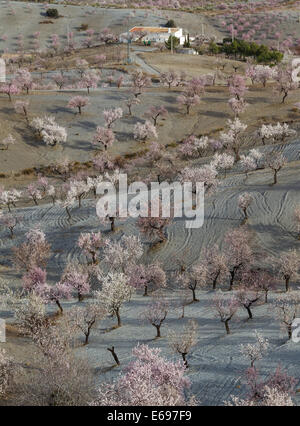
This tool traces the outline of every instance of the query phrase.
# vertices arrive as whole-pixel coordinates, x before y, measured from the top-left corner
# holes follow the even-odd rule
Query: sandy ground
[[[127,108],[125,103],[130,95],[130,88],[100,88],[90,92],[90,103],[80,116],[66,106],[72,96],[79,93],[86,95],[86,91],[76,92],[69,91],[39,92],[30,94],[25,98],[30,101],[29,114],[30,118],[47,114],[54,115],[58,123],[66,127],[68,134],[67,142],[55,148],[46,146],[35,137],[23,118],[15,113],[12,105],[4,94],[0,98],[0,138],[4,138],[10,133],[16,138],[17,142],[6,151],[0,151],[0,173],[8,174],[36,166],[47,165],[55,161],[62,155],[68,155],[71,160],[82,161],[89,161],[96,150],[92,144],[92,139],[97,126],[104,123],[102,113],[106,108],[123,107],[124,115],[114,128],[117,141],[111,149],[113,155],[122,155],[144,149],[148,145],[135,141],[133,137],[133,130],[136,123],[145,121],[145,112],[153,105],[164,105],[170,114],[165,120],[160,120],[158,131],[160,144],[168,144],[180,141],[190,134],[210,134],[217,136],[218,132],[226,127],[226,121],[233,116],[227,104],[229,96],[227,87],[217,86],[208,88],[200,104],[192,109],[190,115],[186,115],[184,110],[177,103],[176,98],[180,93],[180,89],[149,88],[142,96],[140,105],[132,107],[133,117],[127,116]],[[265,122],[290,121],[299,121],[299,113],[293,111],[293,106],[299,99],[300,90],[294,91],[284,105],[278,103],[279,97],[273,93],[272,86],[263,91],[259,86],[250,87],[245,97],[249,105],[246,111],[240,118],[252,129]],[[19,96],[13,100],[24,98]]]
[[[300,249],[292,219],[294,207],[300,203],[299,180],[299,131],[296,139],[285,146],[284,153],[290,163],[279,173],[277,186],[270,186],[272,175],[268,169],[251,173],[246,181],[237,166],[221,183],[215,196],[205,203],[205,220],[202,228],[194,230],[186,229],[183,219],[177,219],[169,226],[167,242],[153,250],[145,243],[145,257],[149,261],[159,260],[168,272],[177,268],[174,259],[179,257],[189,266],[198,260],[202,248],[216,243],[221,247],[225,232],[238,226],[243,220],[237,206],[237,196],[246,191],[252,194],[255,203],[250,207],[248,225],[265,259],[269,254],[278,255],[284,250],[292,248]],[[254,319],[247,322],[245,311],[241,309],[232,324],[232,336],[225,336],[223,325],[219,322],[210,306],[213,294],[209,291],[198,291],[200,302],[187,307],[185,321],[192,317],[199,323],[199,341],[189,357],[190,365],[188,375],[192,382],[192,391],[203,405],[221,405],[231,394],[243,396],[245,391],[241,376],[247,364],[239,352],[239,344],[252,341],[255,328],[271,341],[270,353],[259,365],[264,377],[280,363],[290,374],[299,378],[299,344],[287,343],[267,305],[259,305],[253,309]],[[34,138],[23,119],[14,112],[13,107],[4,96],[0,96],[0,139],[11,133],[18,142],[6,152],[0,150],[0,172],[8,175],[21,170],[51,163],[66,154],[73,160],[85,161],[90,159],[94,151],[91,141],[96,126],[103,124],[102,112],[106,108],[123,106],[129,94],[129,87],[119,89],[113,88],[98,89],[90,93],[90,104],[80,116],[67,108],[67,102],[74,93],[69,91],[33,92],[27,97],[30,101],[30,117],[46,113],[55,115],[58,123],[67,127],[69,136],[67,143],[54,149],[43,145]],[[22,223],[15,231],[15,238],[11,241],[6,230],[0,228],[0,271],[3,278],[7,279],[12,287],[20,287],[20,276],[11,266],[11,247],[24,241],[24,233],[34,226],[40,226],[45,232],[52,247],[52,256],[47,269],[49,282],[57,281],[66,263],[74,258],[86,261],[75,244],[80,233],[101,230],[107,237],[118,239],[124,234],[139,234],[132,219],[118,223],[116,233],[110,234],[106,225],[100,224],[95,211],[95,199],[83,200],[82,208],[73,207],[71,226],[63,209],[49,204],[19,208],[15,211],[22,216]],[[145,148],[144,144],[133,141],[133,128],[135,123],[144,120],[143,114],[151,105],[163,105],[169,110],[169,117],[158,126],[160,143],[167,144],[180,141],[189,134],[217,134],[232,116],[226,103],[229,97],[227,88],[218,85],[207,89],[200,105],[193,109],[189,117],[175,103],[180,90],[154,87],[147,89],[140,106],[133,109],[133,117],[124,116],[115,127],[117,142],[111,151],[115,155],[129,153]],[[153,341],[154,328],[137,320],[148,300],[138,294],[121,311],[124,326],[109,332],[104,332],[115,323],[115,319],[107,319],[92,332],[89,345],[81,348],[82,336],[78,341],[77,355],[88,359],[99,381],[116,377],[120,368],[111,369],[113,362],[106,348],[114,343],[123,367],[130,359],[130,351],[138,342],[161,347],[164,355],[173,356],[167,344],[167,328],[177,328],[179,312],[172,310],[162,329],[163,338]],[[247,123],[250,131],[264,122],[294,121],[293,126],[298,130],[299,115],[293,111],[293,104],[299,100],[299,90],[293,92],[285,105],[279,104],[270,84],[265,91],[257,86],[250,87],[246,97],[249,107],[241,119]],[[22,366],[29,364],[33,354],[33,348],[28,340],[9,332],[7,343],[0,346],[6,348]],[[162,55],[149,52],[142,55],[146,62],[162,71],[172,68],[183,71],[188,57],[184,55]],[[189,74],[194,76],[206,73],[213,69],[213,58],[205,56],[189,57]],[[37,29],[41,5],[36,5],[25,18],[24,34],[30,34]],[[120,21],[129,11],[116,11],[101,15],[101,25],[119,28]],[[43,29],[43,38],[56,31],[63,36],[65,28],[61,17],[48,32]],[[74,18],[74,27],[84,22],[87,16],[79,7],[70,12]],[[25,184],[25,177],[0,179],[0,184]],[[0,14],[0,27],[6,21],[12,27],[14,16]],[[177,291],[169,284],[167,295],[171,302],[177,299]],[[11,312],[1,312],[0,317],[12,322]],[[66,309],[77,302],[71,301],[64,304]],[[22,11],[26,4],[20,3],[15,6]],[[9,38],[15,37],[17,31],[12,29]],[[96,14],[88,17],[98,22]],[[281,289],[269,297],[276,298]],[[299,392],[294,399],[299,403]],[[232,72],[230,63],[227,72]]]
[[[279,173],[279,185],[269,186],[272,179],[270,172],[264,171],[253,172],[245,183],[244,177],[230,176],[222,182],[213,204],[210,199],[206,202],[204,227],[196,230],[186,230],[183,220],[177,219],[168,229],[168,238],[166,243],[158,249],[146,252],[147,260],[158,260],[162,262],[166,270],[174,269],[174,257],[181,257],[189,266],[199,258],[201,249],[215,243],[220,244],[226,231],[241,224],[241,214],[237,207],[237,196],[246,190],[252,194],[255,200],[249,211],[249,229],[253,232],[264,258],[269,254],[277,255],[287,248],[298,248],[299,244],[291,220],[292,209],[300,202],[299,181],[299,162],[293,162]],[[278,323],[274,320],[267,305],[259,305],[253,309],[254,317],[253,321],[247,321],[246,311],[240,309],[238,316],[232,323],[232,336],[225,336],[223,325],[219,322],[210,306],[213,293],[202,291],[197,294],[201,302],[186,307],[186,321],[192,317],[199,323],[199,342],[190,356],[190,367],[188,374],[192,382],[192,390],[204,405],[221,405],[231,394],[243,395],[245,390],[241,376],[248,363],[239,354],[239,344],[253,340],[252,333],[256,329],[271,341],[271,349],[269,354],[260,365],[263,375],[267,375],[277,364],[281,364],[292,375],[298,377],[299,344],[286,343],[286,337],[280,332]],[[122,234],[138,234],[132,219],[118,224],[117,232],[113,235],[107,232],[107,228],[98,221],[95,212],[95,200],[85,200],[81,209],[74,208],[72,212],[72,227],[68,222],[64,210],[48,205],[17,210],[23,217],[22,227],[16,228],[16,239],[9,240],[6,232],[2,230],[0,236],[0,260],[2,268],[2,275],[15,285],[19,285],[19,278],[10,266],[10,250],[12,246],[21,242],[26,231],[33,226],[38,225],[45,231],[48,239],[52,246],[53,254],[47,269],[49,281],[57,280],[66,262],[79,257],[83,262],[75,242],[81,232],[102,230],[105,235],[118,239]],[[148,300],[138,294],[121,309],[124,327],[108,332],[104,332],[114,324],[115,319],[108,319],[92,332],[89,346],[78,348],[77,354],[89,359],[98,380],[110,379],[120,372],[118,368],[110,369],[113,363],[106,348],[110,345],[114,344],[123,366],[129,361],[131,349],[138,343],[145,343],[162,348],[164,355],[172,356],[166,340],[167,329],[175,328],[178,324],[179,311],[172,310],[162,330],[163,339],[153,340],[154,332],[153,327],[139,322],[138,317]],[[22,360],[26,361],[32,349],[26,340],[17,340],[8,336],[8,344],[2,345],[14,354],[22,351]],[[175,301],[177,296],[176,290],[168,290],[166,294],[171,301]],[[11,321],[9,313],[2,312],[1,317]],[[64,304],[66,309],[76,302],[72,301]],[[294,149],[287,147],[287,152],[295,153]],[[276,297],[277,293],[273,293],[269,299]],[[77,344],[83,341],[81,335]],[[23,345],[27,350],[23,354]]]
[[[201,33],[201,23],[203,18],[199,15],[180,12],[124,9],[106,9],[95,7],[86,6],[54,5],[52,6],[57,8],[61,17],[48,24],[42,24],[43,21],[49,20],[45,15],[45,5],[41,4],[20,2],[9,2],[10,8],[7,2],[1,2],[0,26],[0,54],[6,47],[10,50],[18,50],[17,41],[18,34],[22,34],[24,38],[24,45],[25,49],[30,49],[33,45],[33,34],[37,31],[41,32],[40,39],[41,47],[45,47],[49,45],[49,37],[53,34],[58,34],[62,42],[66,42],[67,28],[74,33],[74,37],[75,43],[81,43],[84,38],[83,32],[77,31],[82,24],[87,24],[98,33],[106,27],[108,27],[117,34],[120,34],[135,26],[141,25],[148,26],[163,26],[169,18],[175,19],[177,26],[181,27],[188,32],[195,35]],[[219,31],[215,29],[205,20],[205,31],[209,34],[219,36]],[[6,41],[1,40],[2,35],[8,36]],[[15,14],[12,14],[11,10],[15,10]],[[26,7],[30,4],[30,8]]]

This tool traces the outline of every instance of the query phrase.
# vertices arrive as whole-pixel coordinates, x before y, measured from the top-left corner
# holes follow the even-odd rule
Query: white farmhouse
[[[147,42],[148,41],[158,43],[163,43],[169,39],[170,35],[172,35],[178,38],[180,42],[180,45],[183,45],[185,41],[185,37],[183,36],[183,32],[182,28],[177,28],[155,27],[134,27],[128,31],[133,35],[134,40],[140,39]],[[141,38],[140,34],[146,34]]]

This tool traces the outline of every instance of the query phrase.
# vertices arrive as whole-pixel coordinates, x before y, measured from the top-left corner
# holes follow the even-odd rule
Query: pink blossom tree
[[[0,146],[4,148],[0,148],[2,150],[8,150],[9,146],[11,146],[15,144],[16,143],[16,139],[10,134],[5,138],[0,141]]]
[[[26,191],[29,197],[33,200],[35,205],[38,205],[38,200],[42,199],[42,194],[37,184],[33,183],[32,183],[28,185]]]
[[[14,107],[16,112],[25,116],[25,117],[27,124],[29,124],[28,113],[28,111],[29,101],[23,101],[19,100],[15,102]]]
[[[234,74],[228,78],[228,85],[230,94],[234,96],[237,100],[241,100],[244,96],[247,90],[246,82],[243,76],[240,75],[235,73],[236,74]]]
[[[191,351],[192,347],[196,345],[198,340],[197,338],[198,328],[198,323],[194,320],[189,320],[185,326],[180,329],[173,330],[169,332],[168,337],[169,344],[172,349],[175,353],[179,353],[182,357],[185,366],[188,368],[189,366],[186,358],[190,351]]]
[[[103,306],[108,313],[117,318],[117,323],[116,327],[119,327],[123,324],[121,323],[120,310],[124,303],[130,300],[132,293],[132,287],[128,285],[128,279],[126,275],[122,273],[113,273],[109,273],[105,276],[100,277],[101,282],[102,286],[101,290],[95,292],[96,300],[103,305]]]
[[[278,273],[280,277],[284,280],[285,284],[285,289],[287,293],[290,289],[290,280],[298,280],[299,278],[300,261],[298,252],[295,250],[290,250],[285,252],[284,252],[276,259],[275,264]]]
[[[151,348],[146,345],[139,345],[133,349],[133,354],[136,359],[130,364],[124,374],[112,383],[105,383],[99,388],[98,396],[92,405],[105,406],[130,406],[178,406],[193,405],[192,399],[187,401],[186,392],[190,385],[189,380],[184,376],[186,368],[182,362],[175,363],[167,360],[161,357],[159,348]]]
[[[42,230],[38,228],[33,228],[25,235],[26,239],[25,242],[20,245],[13,248],[13,256],[14,254],[13,262],[17,269],[28,271],[34,267],[46,267],[47,261],[51,254],[50,248],[50,244],[46,241],[46,236]]]
[[[69,262],[66,266],[61,278],[60,283],[67,287],[70,287],[71,291],[74,291],[77,295],[79,302],[83,301],[84,296],[88,295],[90,291],[89,275],[83,267],[77,262]]]
[[[115,123],[118,120],[123,117],[123,112],[122,108],[118,107],[118,108],[106,110],[103,111],[103,115],[106,125],[106,126],[109,130]]]
[[[1,93],[7,94],[11,103],[12,100],[12,96],[20,93],[20,89],[19,88],[14,82],[10,82],[10,83],[0,86],[0,89]]]
[[[263,337],[260,333],[255,330],[254,334],[255,336],[255,342],[252,344],[249,343],[240,345],[240,350],[243,356],[250,361],[250,367],[253,368],[255,363],[256,362],[262,359],[267,353],[270,345],[268,340]]]
[[[227,263],[227,259],[225,255],[220,250],[216,244],[210,248],[206,249],[202,254],[203,258],[203,261],[206,266],[206,280],[212,284],[212,289],[215,290],[218,283],[222,282],[229,274]]]
[[[238,227],[240,228],[230,230],[225,234],[224,241],[225,245],[224,250],[225,255],[227,259],[227,266],[229,270],[230,278],[230,283],[229,290],[232,290],[234,284],[239,274],[243,272],[248,269],[253,261],[253,251],[250,245],[251,235],[249,231],[243,227]]]
[[[300,300],[298,292],[290,292],[288,293],[284,293],[276,297],[276,298],[272,303],[272,311],[276,319],[278,319],[280,323],[282,328],[286,331],[288,335],[288,339],[292,339],[292,326],[294,321],[299,315]]]
[[[165,118],[168,114],[168,112],[166,108],[162,106],[153,106],[148,110],[146,111],[145,115],[148,119],[149,118],[153,120],[154,127],[155,126],[157,125],[157,121],[159,117]]]
[[[78,239],[77,244],[78,246],[86,255],[91,256],[93,264],[97,264],[98,260],[97,259],[97,255],[99,250],[104,244],[104,243],[101,232],[96,232],[98,233],[81,233]]]
[[[246,193],[242,193],[238,198],[238,206],[243,212],[244,216],[244,220],[247,221],[248,219],[248,212],[247,210],[252,203],[253,202],[253,198],[250,193],[244,192]]]
[[[128,284],[136,289],[143,288],[144,292],[143,296],[148,296],[148,290],[151,285],[156,289],[162,288],[166,286],[166,275],[163,269],[159,265],[154,263],[149,265],[138,264],[133,264],[126,269],[126,274],[129,278]]]
[[[158,137],[157,131],[155,127],[150,121],[146,120],[144,124],[139,122],[134,126],[134,139],[144,142],[149,138],[152,137],[157,139]]]
[[[83,108],[89,104],[89,99],[88,97],[80,96],[76,96],[72,98],[71,98],[68,104],[68,106],[69,108],[78,109],[78,113],[81,114],[82,112],[82,108]]]
[[[169,309],[169,305],[167,301],[162,299],[158,299],[160,300],[155,300],[149,304],[146,308],[142,313],[142,318],[146,321],[150,323],[156,330],[156,338],[160,338],[161,336],[161,327],[167,316]]]
[[[151,80],[146,74],[141,71],[136,71],[131,74],[132,85],[132,91],[134,95],[136,98],[142,94],[146,87],[150,86],[151,84]]]
[[[81,307],[77,306],[71,308],[67,313],[67,321],[76,329],[77,329],[83,333],[85,337],[84,345],[87,345],[89,343],[89,339],[92,329],[105,317],[106,313],[104,308],[101,304],[94,302],[90,302]]]
[[[10,233],[10,238],[13,239],[14,237],[14,230],[16,226],[20,223],[21,219],[21,218],[18,217],[11,214],[0,214],[0,224],[8,229]]]
[[[265,156],[265,162],[266,166],[270,168],[272,170],[273,174],[273,185],[277,184],[278,180],[277,179],[278,172],[286,165],[287,161],[287,160],[283,155],[281,152],[273,152]]]
[[[213,302],[213,306],[217,313],[220,318],[221,322],[224,323],[227,335],[228,334],[230,334],[229,322],[231,321],[233,317],[236,313],[239,307],[239,303],[235,296],[228,296],[219,291],[215,296]]]
[[[275,83],[275,89],[278,93],[282,95],[282,99],[281,103],[284,103],[286,99],[290,92],[290,91],[294,90],[298,88],[298,83],[294,81],[293,77],[293,73],[291,68],[285,68],[281,67],[283,68],[279,68],[275,76],[274,75]]]
[[[132,108],[134,105],[138,105],[140,102],[141,101],[137,98],[135,97],[131,97],[127,99],[126,104],[126,105],[128,109],[128,115],[132,116]]]
[[[115,139],[115,135],[113,131],[111,129],[98,126],[96,130],[96,132],[93,138],[93,144],[98,146],[100,145],[106,151],[114,143]]]
[[[252,319],[253,317],[252,310],[251,312],[252,307],[260,298],[259,288],[250,288],[246,286],[242,286],[236,293],[235,296],[242,307],[243,306],[247,311],[248,315],[248,319]]]

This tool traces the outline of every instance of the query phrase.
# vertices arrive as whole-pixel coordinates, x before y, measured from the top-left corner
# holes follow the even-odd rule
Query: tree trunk
[[[278,171],[276,170],[274,170],[274,179],[273,184],[277,184],[277,175]]]
[[[230,270],[230,280],[229,291],[232,291],[234,279],[235,277],[235,271],[234,268],[231,272]]]
[[[57,305],[59,309],[61,315],[63,313],[63,309],[61,305],[59,300],[56,300],[55,302]]]
[[[229,335],[230,334],[230,330],[229,326],[228,322],[229,324],[229,320],[227,320],[223,323],[225,324],[226,333]]]
[[[289,286],[290,278],[291,277],[287,277],[286,279],[285,277],[285,282],[286,292],[288,292],[290,288]]]
[[[268,291],[265,291],[265,303],[268,303]]]
[[[156,338],[160,338],[161,336],[160,329],[161,325],[157,326],[158,325],[155,325],[157,332]]]
[[[116,313],[115,311],[117,319],[117,324],[119,328],[122,324],[121,325],[121,320],[119,310],[119,308],[117,308]]]
[[[181,353],[185,367],[188,368],[189,368],[188,363],[186,359],[186,357],[187,353]]]
[[[148,296],[148,287],[146,284],[144,287],[144,292],[143,296]]]
[[[68,217],[69,222],[71,219],[71,215],[68,207],[66,207],[66,210]]]
[[[252,319],[253,317],[250,307],[245,306],[246,309],[248,313],[249,319]]]
[[[113,345],[111,348],[107,348],[108,351],[110,351],[115,361],[118,366],[120,365],[120,362],[116,353],[115,354],[115,349]]]
[[[282,101],[282,103],[284,103],[286,98],[288,95],[287,91],[286,93],[285,91]]]
[[[192,290],[193,300],[192,301],[194,302],[198,302],[200,300],[196,298],[195,288],[190,289]]]
[[[110,219],[111,225],[111,231],[114,232],[115,230],[115,218],[113,217],[108,218]]]
[[[89,340],[90,331],[90,327],[85,335],[85,341],[84,345],[87,345]]]
[[[216,288],[216,286],[218,278],[220,274],[220,271],[218,271],[218,272],[214,279],[213,280],[213,287],[212,287],[214,291]]]

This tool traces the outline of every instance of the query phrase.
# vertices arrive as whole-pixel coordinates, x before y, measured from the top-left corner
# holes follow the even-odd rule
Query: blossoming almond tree
[[[265,162],[266,166],[270,168],[272,170],[273,174],[273,185],[277,184],[278,180],[277,176],[279,171],[286,165],[287,161],[287,160],[283,155],[281,152],[273,152],[265,156]]]
[[[144,142],[149,138],[152,137],[156,139],[158,138],[158,136],[157,131],[155,127],[150,121],[146,120],[144,124],[139,122],[134,126],[134,139]]]
[[[228,334],[230,334],[229,322],[231,321],[233,317],[236,313],[239,307],[239,303],[235,296],[230,296],[226,295],[219,291],[215,296],[213,300],[213,306],[217,313],[220,318],[221,322],[224,323],[227,335]]]
[[[186,358],[193,346],[197,344],[198,323],[194,320],[189,320],[185,326],[179,329],[169,331],[168,338],[169,344],[175,353],[179,353],[182,357],[184,364],[188,369],[188,363]]]
[[[285,283],[285,289],[287,293],[290,289],[290,284],[291,280],[298,280],[300,276],[299,274],[300,266],[300,259],[299,254],[297,250],[289,250],[282,253],[273,263],[280,277],[282,277]]]
[[[149,265],[137,264],[139,265],[133,264],[126,268],[126,273],[129,279],[127,283],[136,289],[144,288],[144,292],[143,296],[148,296],[148,290],[150,285],[154,286],[155,290],[156,289],[162,288],[166,286],[166,275],[163,269],[159,265],[154,263]]]
[[[103,306],[96,302],[90,302],[81,307],[76,306],[71,308],[67,313],[67,319],[75,329],[79,330],[84,334],[85,338],[84,345],[87,345],[89,343],[89,339],[92,328],[96,326],[105,316],[106,312]]]
[[[243,356],[250,361],[250,367],[254,367],[255,362],[256,362],[262,359],[267,353],[270,345],[268,339],[264,338],[256,329],[254,333],[255,337],[255,343],[251,344],[249,343],[240,345],[240,350]]]
[[[60,281],[64,286],[68,287],[77,294],[78,300],[80,302],[83,300],[84,296],[88,295],[90,291],[89,275],[82,265],[77,262],[69,262],[66,266],[61,277]]]
[[[93,138],[93,144],[102,147],[106,151],[115,141],[115,135],[113,131],[111,129],[98,126],[96,130],[96,132]]]
[[[76,96],[72,98],[71,98],[68,104],[68,106],[69,108],[78,109],[78,113],[81,114],[82,112],[82,108],[83,108],[89,104],[89,99],[88,97],[80,96]]]
[[[243,211],[244,217],[244,221],[247,221],[248,219],[248,212],[247,210],[253,201],[253,197],[249,193],[245,192],[246,193],[241,194],[238,199],[238,207]]]
[[[155,300],[149,304],[148,305],[142,313],[141,315],[143,319],[151,324],[152,326],[156,328],[156,338],[160,338],[161,336],[161,327],[163,323],[166,319],[169,309],[169,305],[167,301],[161,298],[157,300]]]
[[[224,241],[225,243],[224,253],[226,257],[227,261],[226,261],[230,276],[230,281],[229,290],[232,290],[235,282],[239,274],[250,268],[253,261],[253,251],[250,245],[251,235],[249,231],[244,227],[240,227],[240,228],[229,230],[225,235]]]
[[[45,267],[47,263],[47,259],[51,256],[50,245],[46,240],[46,236],[42,230],[38,228],[33,228],[25,235],[26,239],[25,242],[20,245],[13,248],[13,256],[14,254],[13,262],[17,269],[22,270],[28,271],[36,266],[41,267]]]
[[[124,303],[130,300],[132,293],[132,287],[128,285],[128,279],[126,275],[122,273],[113,273],[108,273],[105,277],[101,277],[102,286],[101,290],[95,292],[96,299],[100,303],[102,303],[106,311],[117,318],[117,323],[116,327],[122,326],[120,314],[120,309]]]
[[[140,238],[132,235],[123,235],[119,241],[112,241],[110,238],[104,241],[103,255],[103,259],[112,271],[119,271],[124,273],[138,262],[142,256],[144,251]]]
[[[92,262],[93,264],[97,264],[98,260],[97,259],[97,255],[99,250],[104,244],[104,243],[101,232],[96,232],[98,233],[81,233],[78,239],[77,245],[86,255],[90,255],[92,258]]]
[[[165,118],[168,114],[168,112],[166,108],[162,106],[153,106],[148,110],[146,111],[145,115],[147,118],[151,118],[153,121],[153,125],[155,126],[157,125],[157,121],[159,117]]]
[[[16,142],[15,138],[11,135],[8,135],[8,136],[0,141],[0,147],[2,146],[4,148],[0,148],[1,149],[4,150],[8,150],[9,146],[14,145]]]
[[[109,129],[114,126],[115,122],[121,118],[122,118],[123,114],[123,112],[122,108],[118,107],[118,108],[106,110],[103,111],[103,115],[106,125],[107,128]]]
[[[300,298],[298,292],[294,291],[295,292],[284,293],[276,297],[272,304],[272,312],[276,319],[278,319],[282,328],[286,331],[288,335],[288,339],[292,339],[292,325],[295,319],[299,316],[300,310]]]
[[[105,383],[100,386],[97,399],[92,404],[98,406],[176,406],[195,405],[195,400],[186,398],[186,391],[190,385],[189,379],[185,377],[186,368],[182,362],[171,362],[161,357],[159,348],[151,348],[146,345],[139,345],[132,350],[135,359],[124,373],[112,383]]]

